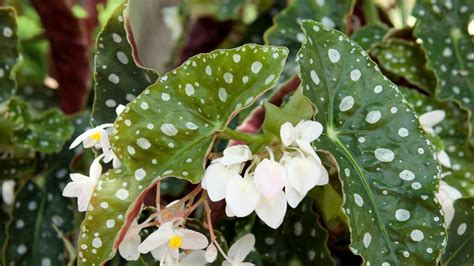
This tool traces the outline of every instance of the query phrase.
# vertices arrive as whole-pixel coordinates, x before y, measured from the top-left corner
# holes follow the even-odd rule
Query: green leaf
[[[433,110],[444,110],[446,114],[444,120],[434,127],[435,135],[441,139],[441,147],[448,155],[450,159],[452,168],[443,167],[443,174],[444,178],[450,185],[454,186],[461,191],[463,195],[467,195],[474,196],[474,169],[472,164],[474,161],[474,147],[465,144],[468,137],[468,130],[469,126],[467,122],[467,112],[459,108],[458,105],[451,101],[440,102],[432,97],[425,96],[414,90],[404,88],[403,93],[417,114],[420,115]]]
[[[69,120],[59,109],[53,108],[38,115],[34,113],[29,107],[27,103],[17,99],[13,99],[9,102],[8,109],[8,117],[16,125],[11,138],[12,142],[19,147],[27,149],[31,149],[45,153],[52,153],[60,151],[65,143],[71,136],[74,130],[73,126]]]
[[[36,165],[36,158],[28,157],[24,157],[2,158],[0,160],[0,171],[1,173],[0,180],[15,179],[27,176],[33,173],[35,169]]]
[[[235,49],[214,51],[208,54],[198,55],[188,60],[181,66],[164,76],[155,84],[147,89],[127,106],[114,125],[111,136],[112,148],[130,173],[140,172],[143,176],[137,178],[137,185],[148,186],[152,180],[166,176],[176,176],[196,183],[201,180],[204,169],[204,160],[217,133],[224,131],[229,121],[241,110],[252,104],[259,96],[273,87],[277,82],[288,52],[285,48],[253,45],[245,45]]]
[[[383,24],[369,24],[359,29],[352,34],[351,38],[363,48],[367,51],[369,51],[381,43],[384,37],[388,32],[388,27]]]
[[[474,197],[464,198],[456,200],[454,204],[455,214],[452,222],[448,231],[448,242],[446,251],[443,257],[443,265],[454,265],[452,266],[461,265],[474,265],[474,258],[472,255],[472,251],[474,248],[474,229],[473,231],[474,223]]]
[[[415,28],[414,35],[422,40],[422,47],[425,51],[429,68],[435,72],[437,79],[437,86],[436,91],[441,99],[451,99],[456,101],[469,111],[470,115],[470,140],[474,143],[474,136],[471,129],[474,125],[474,84],[474,39],[468,32],[468,25],[472,19],[472,15],[474,12],[474,2],[470,0],[462,0],[450,2],[443,4],[427,0],[421,0],[416,2],[413,14],[418,18],[418,22]]]
[[[12,70],[18,61],[19,57],[18,48],[17,26],[16,19],[16,13],[14,9],[9,7],[0,7],[0,62],[2,62],[2,66],[0,68],[0,103],[9,100],[12,96],[15,90],[15,83],[11,78],[12,74]]]
[[[280,126],[286,122],[290,122],[295,125],[302,120],[309,120],[313,117],[315,112],[313,106],[309,100],[304,96],[301,90],[297,90],[292,96],[288,102],[281,108],[274,105],[269,102],[264,102],[265,112],[265,118],[262,127],[266,133],[270,133],[276,136],[280,136]]]
[[[391,73],[400,78],[401,77],[406,79],[410,83],[430,94],[434,93],[436,86],[436,78],[431,70],[427,69],[425,55],[419,44],[399,39],[390,39],[385,42],[374,49],[372,54],[374,54],[381,67]]]
[[[113,122],[116,117],[115,109],[120,104],[126,105],[131,101],[148,86],[155,82],[158,76],[155,72],[137,66],[134,60],[133,55],[132,48],[129,42],[125,28],[123,12],[125,8],[125,3],[117,7],[100,33],[97,40],[97,52],[95,58],[94,89],[95,93],[92,117],[92,122],[96,125]]]
[[[319,215],[313,211],[313,202],[310,198],[306,198],[303,202],[300,203],[297,209],[289,209],[284,221],[278,230],[273,230],[260,221],[254,226],[253,231],[257,239],[256,248],[267,264],[278,265],[336,265],[327,246],[328,233],[321,225],[319,221]]]
[[[433,150],[418,123],[415,114],[403,98],[397,87],[381,74],[377,66],[368,57],[364,50],[341,33],[327,28],[323,24],[313,21],[304,21],[302,26],[307,36],[298,55],[301,71],[300,76],[304,93],[319,109],[315,119],[323,124],[324,132],[314,147],[331,152],[337,161],[340,171],[339,176],[343,184],[344,202],[343,207],[349,218],[351,233],[351,248],[354,253],[363,256],[366,262],[376,266],[386,262],[392,265],[427,264],[435,264],[446,236],[440,216],[440,207],[435,201],[433,192],[437,190],[439,172],[437,162],[433,157]],[[431,253],[427,252],[428,247],[432,249]]]
[[[346,23],[347,18],[352,12],[355,2],[354,0],[334,0],[330,1],[300,0],[292,0],[289,5],[274,17],[274,25],[265,32],[264,38],[266,44],[279,45],[288,47],[290,51],[288,62],[281,80],[286,80],[297,73],[296,64],[294,58],[304,39],[304,35],[300,28],[300,21],[304,19],[310,19],[320,21],[329,27],[344,31],[348,30]]]

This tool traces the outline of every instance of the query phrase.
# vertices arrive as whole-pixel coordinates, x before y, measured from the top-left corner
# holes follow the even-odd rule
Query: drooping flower
[[[70,150],[82,143],[85,148],[92,148],[90,147],[101,148],[104,152],[108,152],[110,149],[110,145],[108,131],[107,133],[106,128],[110,128],[114,125],[110,123],[107,123],[88,130],[80,135],[74,140],[70,146]]]
[[[222,266],[249,266],[254,265],[253,263],[243,262],[247,256],[254,248],[255,242],[255,238],[253,234],[246,234],[235,242],[229,249],[227,256],[227,259],[223,262]]]
[[[299,147],[304,152],[311,155],[316,156],[315,152],[310,143],[317,139],[321,135],[323,130],[323,126],[318,122],[314,121],[302,120],[294,127],[289,121],[283,124],[280,129],[280,136],[282,143],[286,146],[290,146],[295,145]]]
[[[174,220],[161,224],[157,231],[150,234],[138,247],[138,251],[141,253],[147,253],[151,251],[152,254],[155,259],[162,261],[168,256],[173,260],[179,259],[179,249],[188,250],[197,250],[206,248],[208,245],[208,239],[202,234],[193,230],[178,228],[174,224]]]
[[[445,182],[441,180],[438,192],[435,195],[439,202],[440,202],[444,215],[446,224],[449,228],[450,223],[451,223],[454,216],[455,210],[453,205],[455,200],[456,200],[462,197],[462,194],[455,188],[451,186]]]
[[[3,200],[6,205],[11,205],[14,203],[15,197],[15,190],[14,192],[16,182],[13,180],[5,180],[2,184],[2,196]]]
[[[72,181],[67,184],[63,191],[63,196],[68,197],[77,197],[78,207],[78,211],[82,212],[86,211],[93,194],[94,190],[99,179],[102,173],[102,166],[100,165],[100,161],[104,155],[101,155],[94,159],[94,160],[90,167],[89,176],[77,173],[70,174]]]
[[[219,163],[226,166],[238,164],[243,163],[251,159],[252,159],[252,154],[248,146],[246,145],[235,145],[227,148],[223,151],[223,156],[220,160]]]
[[[230,179],[227,185],[226,190],[226,194],[225,199],[231,213],[238,217],[244,217],[248,215],[254,211],[258,204],[260,200],[261,196],[257,189],[252,175],[247,175],[243,177],[239,175],[233,175]]]
[[[118,249],[121,256],[125,259],[129,261],[133,261],[137,260],[140,256],[140,252],[138,251],[138,247],[141,242],[140,232],[142,228],[138,223],[136,218],[131,224],[128,229],[125,236],[120,244]]]

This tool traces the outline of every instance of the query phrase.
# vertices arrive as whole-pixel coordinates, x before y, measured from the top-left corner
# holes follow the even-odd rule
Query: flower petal
[[[444,110],[434,110],[420,115],[419,119],[420,125],[424,128],[430,128],[436,125],[442,121],[445,117],[445,115],[446,115]]]
[[[235,217],[235,215],[229,207],[230,206],[226,205],[225,210],[226,215],[229,217]]]
[[[251,159],[252,158],[252,154],[248,146],[246,145],[235,145],[227,148],[223,151],[223,156],[221,160],[220,161],[221,164],[226,165],[230,165],[242,163],[247,161]]]
[[[93,194],[94,190],[96,186],[97,180],[90,178],[88,180],[82,183],[82,189],[81,193],[78,197],[78,212],[82,212],[86,211]]]
[[[16,182],[13,180],[4,180],[2,184],[2,198],[6,205],[11,205],[14,203],[15,195],[15,186]]]
[[[170,228],[163,228],[163,226],[161,226],[158,230],[150,234],[138,247],[138,251],[141,253],[147,253],[162,246],[166,244],[172,236],[174,231]]]
[[[255,241],[255,236],[252,234],[246,234],[236,241],[230,248],[227,255],[234,263],[243,262],[246,256],[254,249]]]
[[[449,168],[451,168],[451,163],[449,155],[443,150],[442,150],[438,152],[437,155],[438,160],[442,166]]]
[[[118,116],[124,111],[125,107],[124,105],[120,104],[116,107],[115,111],[117,116]]]
[[[226,197],[225,197],[227,204],[231,211],[233,213],[238,217],[244,217],[248,215],[254,211],[260,199],[260,194],[256,188],[253,178],[249,177],[243,178],[237,175],[233,175],[229,181],[226,191]]]
[[[168,248],[164,245],[161,246],[155,249],[151,250],[152,257],[159,261],[164,263],[166,252],[167,254]],[[161,263],[160,264],[161,266]]]
[[[140,253],[138,250],[138,246],[140,245],[141,239],[139,234],[141,227],[139,227],[136,220],[134,220],[128,230],[124,238],[120,244],[118,249],[121,256],[125,259],[129,261],[134,261],[138,259],[140,255]]]
[[[263,222],[269,226],[274,229],[278,228],[282,223],[284,219],[286,213],[287,207],[287,203],[285,194],[282,190],[281,192],[277,194],[273,199],[269,199],[262,197],[255,210],[258,216]]]
[[[286,175],[285,174],[286,172],[284,167],[278,163],[269,159],[265,158],[260,164],[258,164],[255,170],[254,179],[257,189],[264,197],[271,198],[280,192],[283,188],[285,184]]]
[[[205,258],[206,262],[211,263],[215,261],[217,257],[218,253],[216,246],[212,243],[207,247],[207,248],[205,252]]]
[[[322,166],[311,156],[309,156],[304,158],[296,157],[290,160],[288,164],[287,171],[288,179],[291,186],[297,190],[300,194],[304,195],[317,184],[321,176],[322,170],[321,171]]]
[[[231,177],[235,174],[227,167],[219,163],[209,165],[205,172],[204,176],[205,182],[205,189],[206,189],[210,199],[215,202],[215,201],[219,201],[225,198],[226,191],[227,185]]]
[[[296,208],[300,202],[304,199],[305,195],[300,194],[299,192],[290,185],[286,185],[285,188],[285,193],[286,199],[291,208]]]
[[[300,121],[295,128],[297,133],[297,139],[299,139],[309,143],[317,139],[321,135],[323,131],[323,127],[321,123],[314,121],[308,120],[306,121]]]
[[[449,185],[445,182],[441,180],[438,193],[434,194],[440,203],[444,214],[445,221],[448,227],[452,221],[455,211],[453,205],[455,200],[461,198],[462,194],[455,188]]]
[[[310,142],[308,142],[304,140],[300,139],[296,139],[295,141],[300,149],[307,154],[312,156],[316,158],[319,158],[314,149],[311,145]]]
[[[207,264],[208,263],[207,261],[205,252],[202,250],[195,250],[191,252],[182,259],[179,264],[181,266],[203,266]],[[216,250],[216,254],[217,256],[217,252]]]
[[[207,247],[209,243],[207,238],[206,237],[206,236],[201,233],[192,230],[186,229],[178,229],[174,231],[178,234],[181,234],[183,238],[182,241],[182,246],[179,248],[187,250],[203,249]]]
[[[295,129],[291,123],[289,122],[285,122],[280,128],[280,136],[282,143],[286,146],[287,146],[291,145],[294,141],[296,137],[295,133]]]
[[[89,138],[92,133],[95,132],[95,128],[87,130],[86,131],[78,136],[71,144],[69,148],[70,149],[72,149],[79,145],[82,142],[87,138]]]

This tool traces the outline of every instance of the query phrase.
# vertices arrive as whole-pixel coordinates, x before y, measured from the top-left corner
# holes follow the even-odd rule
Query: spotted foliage
[[[439,205],[435,202],[434,193],[437,189],[439,169],[430,144],[418,123],[416,116],[399,91],[397,87],[381,74],[379,69],[368,57],[364,50],[341,33],[330,29],[320,23],[305,20],[301,25],[307,36],[298,55],[304,93],[318,108],[316,119],[324,124],[324,133],[318,142],[314,143],[317,148],[331,152],[339,165],[344,197],[344,210],[350,221],[351,239],[351,250],[356,254],[360,254],[366,262],[375,265],[434,264],[441,252],[442,244],[446,237]]]
[[[13,66],[18,62],[19,55],[18,50],[18,39],[16,31],[17,26],[15,17],[16,13],[14,9],[7,7],[6,8],[0,7],[0,61],[2,64],[0,68],[0,103],[10,99],[14,93],[15,89],[15,83],[11,78]]]
[[[384,37],[388,31],[388,27],[383,24],[370,24],[363,27],[356,31],[352,34],[351,38],[363,48],[367,51],[369,51],[373,48],[381,43]]]
[[[425,51],[429,68],[435,72],[437,79],[437,92],[439,97],[443,99],[453,99],[460,103],[464,108],[470,112],[470,141],[474,142],[474,136],[471,129],[474,125],[474,100],[474,38],[468,34],[468,25],[472,19],[472,15],[474,12],[474,2],[470,0],[446,1],[441,1],[419,0],[415,7],[413,13],[417,18],[418,22],[415,28],[414,35],[422,40],[422,47]]]
[[[125,105],[131,101],[147,87],[156,81],[158,75],[154,72],[143,68],[137,65],[134,60],[132,48],[128,40],[127,34],[124,23],[125,19],[123,14],[126,5],[121,3],[114,11],[101,32],[99,34],[97,41],[97,49],[95,57],[94,90],[95,92],[92,116],[92,123],[97,125],[105,123],[110,123],[114,121],[116,117],[115,109],[120,104]]]
[[[32,174],[36,166],[36,159],[31,156],[16,156],[11,158],[9,157],[0,159],[0,174],[1,172],[0,180],[15,179],[26,176]]]

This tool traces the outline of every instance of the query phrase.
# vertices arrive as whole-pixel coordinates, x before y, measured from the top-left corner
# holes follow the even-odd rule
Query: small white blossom
[[[248,146],[246,145],[235,145],[227,148],[223,151],[223,156],[220,160],[219,163],[226,166],[240,164],[252,159],[252,154]]]
[[[255,265],[252,263],[244,262],[245,258],[254,248],[255,242],[255,238],[253,234],[247,234],[242,237],[235,242],[229,249],[227,256],[227,260],[223,262],[222,266],[248,266]]]
[[[125,259],[129,261],[136,261],[140,257],[140,253],[138,250],[138,246],[139,246],[141,242],[140,231],[142,228],[138,223],[136,219],[131,223],[122,241],[119,246],[119,252],[121,256]]]
[[[295,145],[299,147],[304,152],[311,155],[316,156],[316,153],[310,143],[316,140],[321,135],[323,130],[323,126],[319,122],[313,121],[302,120],[294,127],[289,121],[283,124],[280,129],[280,136],[282,143],[286,146],[290,146]]]
[[[14,203],[15,197],[15,186],[16,182],[13,180],[5,180],[2,184],[2,196],[3,200],[6,205],[11,205]]]
[[[63,191],[63,196],[68,197],[78,197],[78,211],[82,212],[86,211],[93,194],[94,190],[99,179],[102,173],[102,167],[99,162],[102,159],[103,155],[96,158],[93,162],[90,168],[89,176],[77,173],[70,174],[72,181],[67,184]]]
[[[90,147],[100,148],[105,152],[103,153],[110,151],[110,145],[108,133],[105,128],[109,128],[114,125],[109,123],[108,124],[104,124],[88,130],[80,135],[74,140],[70,146],[70,150],[82,143],[85,148],[92,148]]]
[[[213,262],[216,260],[218,253],[216,246],[215,247],[214,243],[211,243],[207,248],[205,252],[205,256],[206,262],[212,263]]]
[[[198,232],[186,229],[178,228],[174,225],[174,221],[169,221],[161,225],[158,230],[150,234],[138,247],[138,251],[141,253],[147,253],[151,251],[154,258],[161,261],[171,260],[174,261],[179,259],[179,249],[188,250],[197,250],[206,248],[208,245],[208,240],[204,235]]]
[[[455,210],[453,205],[455,200],[456,200],[462,197],[462,194],[455,188],[449,185],[445,182],[444,181],[440,181],[439,191],[435,194],[436,197],[440,203],[444,214],[446,224],[449,228],[450,223],[451,223],[454,216]]]

